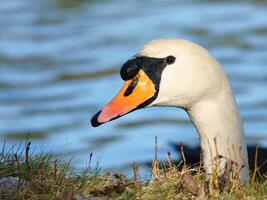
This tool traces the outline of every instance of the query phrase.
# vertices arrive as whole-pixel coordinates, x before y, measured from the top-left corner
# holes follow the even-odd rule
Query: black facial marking
[[[127,61],[122,67],[120,71],[121,78],[124,80],[129,80],[133,78],[137,75],[139,70],[138,64],[139,63],[135,62],[135,59],[131,59]]]
[[[135,77],[138,73],[141,68],[151,80],[153,82],[156,92],[153,97],[150,98],[141,104],[135,109],[134,110],[145,107],[155,100],[157,98],[160,84],[161,76],[162,72],[167,65],[170,64],[175,61],[175,57],[171,56],[169,56],[165,58],[156,58],[143,56],[139,56],[134,58],[127,61],[122,67],[120,73],[123,80],[129,80]],[[124,96],[126,96],[130,95],[133,91],[138,81],[133,81],[127,89],[124,94]]]
[[[138,79],[136,78],[133,80],[132,81],[126,90],[124,94],[125,97],[130,95],[132,93],[138,82]]]

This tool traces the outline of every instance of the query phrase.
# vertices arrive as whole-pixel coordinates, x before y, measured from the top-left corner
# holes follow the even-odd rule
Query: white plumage
[[[185,109],[196,128],[199,135],[201,145],[204,155],[204,165],[208,173],[212,172],[216,158],[220,155],[218,173],[222,174],[224,172],[226,163],[236,163],[236,170],[241,171],[241,180],[248,181],[249,175],[247,157],[247,149],[244,136],[242,123],[229,82],[223,70],[218,62],[202,47],[189,41],[174,39],[161,39],[152,41],[143,47],[137,55],[142,56],[161,58],[171,55],[176,56],[176,61],[171,65],[165,68],[162,73],[158,96],[149,106],[171,106]]]

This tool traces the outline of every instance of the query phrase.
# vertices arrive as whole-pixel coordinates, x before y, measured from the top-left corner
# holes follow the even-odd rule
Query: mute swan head
[[[162,39],[158,40],[154,40],[147,44],[134,56],[124,64],[121,70],[121,77],[126,82],[116,97],[92,118],[92,125],[97,126],[108,121],[115,119],[132,111],[140,108],[152,106],[171,106],[183,108],[188,110],[197,102],[204,98],[212,98],[220,90],[223,72],[216,61],[212,58],[206,50],[200,46],[191,42],[185,40],[171,39]]]
[[[237,164],[235,168],[235,173],[240,173],[240,179],[247,181],[248,177],[247,150],[241,120],[230,85],[219,63],[202,47],[194,43],[188,41],[175,39],[161,39],[152,41],[146,45],[134,56],[127,61],[121,68],[121,77],[125,82],[123,86],[116,96],[103,108],[92,117],[91,122],[94,127],[98,126],[104,123],[118,118],[128,113],[141,108],[153,106],[169,106],[183,108],[187,112],[199,133],[201,146],[203,151],[204,165],[208,174],[211,174],[214,168],[218,169],[217,172],[222,175],[228,164],[233,162]],[[218,157],[220,157],[219,163],[219,167],[214,167]]]

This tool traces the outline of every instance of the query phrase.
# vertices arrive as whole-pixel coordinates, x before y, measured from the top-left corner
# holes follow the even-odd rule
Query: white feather
[[[148,106],[172,106],[185,109],[193,122],[199,134],[201,146],[204,154],[204,165],[208,173],[212,172],[216,155],[223,156],[219,161],[219,166],[218,173],[223,173],[225,169],[225,164],[232,161],[238,163],[238,167],[244,166],[241,171],[241,179],[248,182],[248,175],[247,148],[245,142],[242,123],[229,82],[223,70],[218,62],[202,47],[189,41],[174,39],[162,39],[160,40],[155,40],[145,45],[137,55],[161,58],[171,55],[176,57],[175,63],[167,66],[162,73],[158,97]]]

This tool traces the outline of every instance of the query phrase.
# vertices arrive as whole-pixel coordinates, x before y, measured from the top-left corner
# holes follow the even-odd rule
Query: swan
[[[167,106],[180,108],[186,111],[195,127],[198,132],[203,155],[203,163],[207,175],[211,175],[215,170],[218,175],[222,176],[231,163],[232,168],[231,173],[238,172],[240,181],[248,182],[249,178],[249,174],[247,150],[242,122],[230,84],[221,66],[208,52],[205,48],[195,43],[181,39],[159,39],[151,41],[147,44],[135,55],[128,60],[122,67],[120,73],[121,77],[125,82],[118,94],[106,105],[92,117],[91,122],[92,126],[95,127],[107,122],[118,118],[137,109],[154,106]]]

